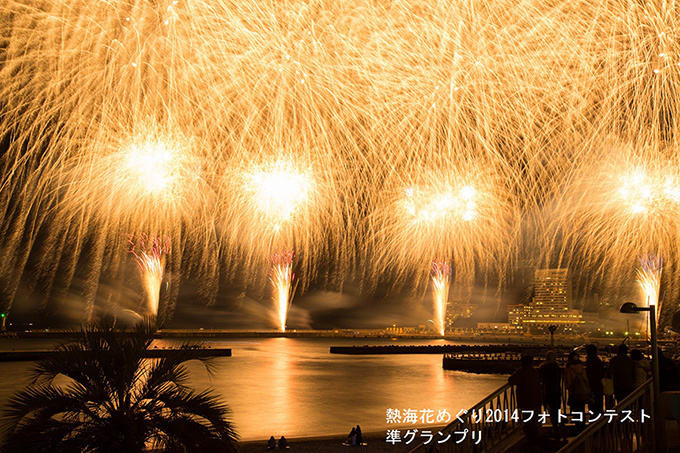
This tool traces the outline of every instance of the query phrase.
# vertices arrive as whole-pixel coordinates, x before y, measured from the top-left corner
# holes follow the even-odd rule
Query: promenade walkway
[[[537,452],[582,453],[588,452],[605,453],[623,452],[627,453],[644,452],[654,452],[655,440],[653,434],[652,381],[651,378],[625,399],[613,408],[608,409],[608,416],[603,416],[589,424],[585,430],[579,435],[568,436],[565,442],[548,439],[549,425],[543,425],[541,446],[533,450]],[[511,416],[517,411],[515,387],[505,384],[451,423],[441,432],[445,435],[453,435],[448,442],[437,445],[423,443],[412,449],[409,453],[427,453],[431,452],[446,453],[486,453],[519,452],[527,451],[527,447],[521,428],[522,424],[518,417]],[[576,431],[572,423],[567,423],[566,429]],[[651,417],[640,422],[641,413]],[[563,404],[562,413],[569,413],[568,408]],[[624,417],[633,417],[629,421]]]

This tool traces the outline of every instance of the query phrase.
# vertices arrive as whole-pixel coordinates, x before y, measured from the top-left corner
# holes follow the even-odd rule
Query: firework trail
[[[294,252],[291,250],[278,253],[272,254],[270,258],[271,262],[270,279],[274,289],[274,293],[273,298],[280,331],[285,333],[287,314],[295,289],[293,282],[295,279],[295,275],[292,271],[294,255]]]
[[[447,306],[450,280],[450,267],[446,261],[434,261],[432,265],[431,277],[434,291],[434,311],[435,315],[434,320],[435,328],[442,337],[445,333],[446,308]]]
[[[165,266],[165,258],[170,252],[170,238],[166,236],[162,238],[154,236],[150,237],[144,234],[137,237],[129,235],[130,253],[132,253],[139,268],[144,288],[148,296],[147,303],[147,308],[153,316],[157,316],[159,307],[160,292]]]
[[[644,299],[645,304],[651,305],[652,304],[656,305],[656,320],[658,324],[663,302],[660,298],[660,284],[663,267],[663,261],[661,253],[656,254],[650,254],[639,258],[641,267],[636,269],[637,281],[643,291]]]

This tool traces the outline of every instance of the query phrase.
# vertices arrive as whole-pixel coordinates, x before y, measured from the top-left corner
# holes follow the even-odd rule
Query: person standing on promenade
[[[659,363],[659,375],[660,390],[661,392],[668,391],[675,391],[680,390],[680,374],[673,360],[665,356],[661,348],[657,348]]]
[[[585,428],[585,404],[592,404],[592,391],[589,385],[585,370],[577,352],[573,352],[569,354],[567,363],[565,367],[565,375],[564,379],[565,385],[568,391],[568,404],[578,433],[582,432]]]
[[[523,425],[523,430],[525,437],[525,451],[539,451],[539,425],[537,420],[541,410],[541,394],[537,390],[540,386],[540,379],[539,372],[533,366],[533,355],[523,355],[521,358],[522,367],[510,376],[508,379],[509,384],[516,386],[516,396],[517,406],[520,411],[525,411],[522,415],[523,419],[528,419]],[[533,414],[529,419],[529,413]]]
[[[628,348],[624,343],[618,346],[618,354],[610,360],[607,375],[613,379],[614,387],[614,395],[618,404],[630,394],[634,388],[634,364],[632,359],[628,355]]]
[[[633,349],[630,353],[630,357],[633,361],[634,365],[633,378],[634,384],[634,388],[638,388],[640,386],[651,377],[651,364],[649,360],[645,358],[642,352],[637,349]]]
[[[546,360],[539,368],[539,375],[541,383],[543,402],[544,407],[548,410],[551,422],[554,439],[562,439],[559,416],[559,412],[561,405],[561,392],[562,370],[556,360],[557,356],[555,352],[551,350],[545,356]]]
[[[602,414],[603,412],[604,387],[602,381],[606,374],[604,364],[597,354],[597,346],[593,344],[588,344],[586,347],[586,352],[587,356],[586,361],[586,373],[589,385],[591,389],[593,397],[593,403],[589,405],[589,411],[593,412],[593,414]]]

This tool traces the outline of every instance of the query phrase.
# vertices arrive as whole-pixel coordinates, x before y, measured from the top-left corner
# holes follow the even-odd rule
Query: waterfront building
[[[562,308],[533,306],[535,305],[532,304],[528,305],[512,305],[508,306],[508,323],[512,326],[535,326],[558,325],[573,327],[584,323],[583,314],[581,310]]]
[[[515,330],[515,326],[510,325],[509,323],[489,322],[478,322],[477,325],[477,329],[482,330],[497,331],[505,333],[506,332],[512,332]]]
[[[426,332],[426,325],[419,325],[418,327],[412,326],[399,326],[393,325],[385,328],[384,333],[390,335],[406,335],[421,334]]]
[[[534,296],[531,304],[536,307],[549,308],[560,310],[572,308],[572,293],[571,276],[567,268],[562,268],[558,269],[536,269],[534,280]]]
[[[529,305],[508,305],[508,323],[516,328],[533,327],[540,327],[554,325],[571,328],[578,327],[585,327],[585,323],[592,324],[591,320],[584,319],[583,311],[572,308],[572,293],[571,276],[567,268],[557,269],[535,269],[534,280],[534,295]]]
[[[456,321],[462,318],[470,318],[472,313],[470,301],[461,299],[455,299],[447,302],[447,305],[445,319],[445,324],[448,329],[452,327]]]

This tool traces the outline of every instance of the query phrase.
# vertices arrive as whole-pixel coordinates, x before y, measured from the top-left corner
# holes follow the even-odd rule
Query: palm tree
[[[189,360],[201,360],[212,373],[209,354],[204,347],[185,345],[154,361],[143,358],[153,339],[153,323],[147,322],[137,326],[133,331],[115,331],[110,320],[82,331],[70,342],[59,347],[58,352],[36,362],[32,383],[10,399],[3,418],[4,430],[2,452],[139,452],[152,450],[178,452],[210,451],[237,452],[237,435],[228,419],[229,411],[210,391],[196,392],[187,388],[188,370],[183,364]],[[59,375],[67,376],[68,384],[58,386],[53,379]]]

